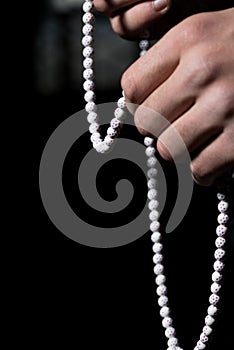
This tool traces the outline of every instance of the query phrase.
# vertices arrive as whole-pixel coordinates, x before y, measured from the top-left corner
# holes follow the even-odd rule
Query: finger
[[[170,8],[171,0],[159,0],[155,1],[149,0],[151,1],[146,1],[132,4],[129,8],[125,7],[114,12],[110,14],[111,18],[111,24],[114,31],[119,35],[123,37],[134,38],[137,36],[141,36],[143,32],[143,36],[148,27],[153,23],[159,18],[163,16]]]
[[[98,11],[107,14],[111,14],[115,12],[120,9],[129,7],[130,5],[135,4],[139,2],[139,0],[94,0],[94,5],[97,10]],[[143,0],[146,1],[148,0]]]

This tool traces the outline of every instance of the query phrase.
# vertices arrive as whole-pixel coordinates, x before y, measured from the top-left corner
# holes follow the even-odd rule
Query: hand
[[[154,1],[150,0],[94,0],[94,4],[96,9],[110,17],[110,21],[113,29],[120,36],[131,39],[142,38],[150,36],[152,38],[159,38],[171,28],[184,19],[189,16],[202,11],[220,10],[230,6],[230,0],[224,0],[220,1],[216,0],[158,0]]]
[[[226,170],[234,167],[234,31],[234,8],[223,11],[198,14],[188,18],[173,28],[143,56],[134,63],[124,74],[122,78],[122,87],[129,102],[152,109],[167,118],[172,125],[161,131],[160,139],[157,143],[157,148],[162,157],[169,160],[173,157],[180,157],[181,149],[174,144],[171,135],[172,128],[176,129],[183,139],[192,159],[191,168],[195,180],[200,184],[209,185]],[[159,122],[155,114],[144,116],[139,107],[135,112],[135,123],[140,130],[144,129],[146,134],[158,134]]]

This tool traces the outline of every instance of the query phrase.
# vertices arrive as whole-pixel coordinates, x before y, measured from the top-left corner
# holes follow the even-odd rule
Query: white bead
[[[213,282],[211,286],[211,288],[210,288],[212,293],[218,293],[220,291],[221,287],[221,285],[216,282]]]
[[[203,331],[200,336],[200,339],[202,343],[206,343],[208,340],[208,338],[206,334],[205,335]]]
[[[88,57],[84,59],[83,64],[84,68],[87,69],[92,68],[93,64],[93,59],[90,57]]]
[[[121,97],[117,102],[117,106],[122,109],[126,107],[126,104],[125,97]]]
[[[156,187],[157,181],[156,179],[152,178],[148,180],[150,181],[147,182],[148,189],[151,189]]]
[[[124,110],[120,108],[116,108],[114,112],[115,117],[119,120],[121,121],[124,120],[125,116],[125,114]]]
[[[97,140],[93,142],[93,148],[96,150],[99,144],[102,143],[101,137],[100,139],[97,139]]]
[[[206,348],[206,345],[199,340],[197,343],[197,348],[200,350],[202,350]]]
[[[93,24],[94,22],[94,15],[92,13],[88,12],[84,14],[82,18],[83,23],[87,24],[88,23]]]
[[[159,212],[156,210],[152,210],[149,215],[149,219],[152,221],[154,221],[158,220],[159,216]]]
[[[221,237],[219,237],[215,240],[215,244],[217,248],[221,248],[225,243],[226,242],[225,238]]]
[[[167,338],[170,338],[175,335],[175,331],[174,327],[169,326],[165,331],[165,334]]]
[[[88,23],[84,25],[82,31],[84,35],[88,35],[92,34],[93,30],[93,26],[90,24]]]
[[[162,323],[163,327],[166,328],[170,327],[172,325],[173,321],[171,317],[167,316],[163,318]],[[168,346],[177,345],[175,344],[168,344]]]
[[[164,266],[162,264],[158,263],[154,266],[154,273],[157,275],[161,274],[163,272],[164,268]],[[162,304],[161,306],[163,306]]]
[[[119,128],[121,124],[120,120],[116,119],[118,118],[113,118],[110,123],[111,127],[114,129],[115,129]]]
[[[97,108],[96,104],[93,102],[88,102],[85,107],[85,109],[87,112],[88,113],[92,112],[96,112]]]
[[[160,313],[161,317],[165,317],[169,315],[170,311],[169,307],[165,306],[164,306],[160,309]]]
[[[158,286],[165,283],[166,279],[165,275],[161,274],[157,276],[155,280],[155,281]]]
[[[86,80],[83,85],[84,89],[84,90],[89,91],[90,90],[94,90],[94,88],[95,86],[93,81],[91,80]]]
[[[220,260],[224,257],[225,253],[225,251],[223,249],[219,248],[215,250],[214,256],[216,260]]]
[[[158,296],[162,296],[167,294],[167,288],[166,286],[162,284],[163,285],[158,286],[156,292]],[[170,325],[171,323],[166,326],[164,326],[164,323],[166,323],[166,321],[164,321],[163,326],[166,327]]]
[[[163,261],[163,255],[159,253],[155,253],[153,257],[153,261],[156,265],[157,264]]]
[[[161,233],[157,231],[156,231],[152,233],[151,238],[152,242],[154,242],[154,243],[159,241],[161,238]]]
[[[215,305],[219,302],[220,297],[216,294],[214,294],[214,293],[210,295],[209,300],[210,304]]]
[[[227,227],[221,224],[222,225],[219,225],[216,229],[216,233],[218,236],[222,236],[225,235],[226,231],[227,231]]]
[[[90,124],[94,122],[97,122],[99,118],[97,113],[95,112],[90,112],[87,116],[87,120]]]
[[[155,139],[148,137],[146,137],[145,136],[144,141],[145,146],[151,146],[153,144],[154,140]]]
[[[221,213],[218,215],[218,219],[217,219],[219,224],[226,224],[227,223],[229,218],[227,214],[223,213]]]
[[[152,178],[156,177],[158,172],[156,168],[150,168],[147,172],[147,174],[148,178]]]
[[[167,345],[170,346],[176,346],[178,343],[178,339],[175,337],[170,337],[172,338],[168,339]]]
[[[100,142],[101,140],[101,134],[97,132],[96,132],[92,134],[90,138],[92,143],[96,142]]]
[[[114,143],[114,139],[112,138],[108,135],[106,135],[104,140],[106,144],[110,146]]]
[[[156,163],[157,165],[157,161],[156,157],[152,156],[151,158],[150,156],[147,160],[147,166],[151,168],[154,167],[155,167]]]
[[[218,192],[217,197],[219,200],[224,200],[225,199],[225,195],[220,193],[219,194]]]
[[[146,55],[147,50],[141,50],[139,54],[140,57],[144,55],[145,53]]]
[[[86,80],[94,78],[93,77],[93,69],[89,68],[87,69],[85,69],[83,73],[83,78]]]
[[[222,261],[218,260],[216,261],[215,262],[213,266],[215,271],[216,271],[220,272],[224,267],[224,263]]]
[[[166,305],[167,305],[168,301],[168,297],[164,295],[163,295],[159,297],[158,302],[159,306],[162,307]]]
[[[227,204],[229,203],[223,200],[221,200],[218,205],[218,210],[223,213],[227,211],[229,205]]]
[[[95,123],[90,124],[89,128],[89,132],[92,133],[92,134],[97,132],[99,128],[99,124],[94,122]]]
[[[97,150],[97,152],[101,153],[105,153],[109,151],[110,147],[104,142],[100,142],[102,143],[99,143],[95,149]]]
[[[211,326],[214,322],[215,320],[211,315],[207,315],[205,319],[205,323],[207,326]]]
[[[214,271],[212,274],[212,281],[215,282],[219,282],[222,278],[222,276],[220,272],[218,271]]]
[[[159,202],[157,200],[153,199],[149,201],[148,206],[149,210],[153,210],[158,208],[159,204]]]
[[[93,48],[90,46],[86,46],[83,50],[83,56],[86,58],[90,57],[91,55],[92,57],[93,52]]]
[[[203,333],[207,336],[211,334],[212,332],[212,328],[207,325],[203,327]]]
[[[139,48],[142,50],[147,50],[149,47],[150,46],[149,41],[144,39],[143,41],[142,39],[139,43]]]
[[[153,156],[155,153],[155,148],[151,146],[148,146],[145,151],[146,156],[149,157]]]
[[[156,220],[157,221],[152,221],[150,225],[150,230],[153,232],[158,231],[158,230],[160,227],[160,223]]]
[[[162,252],[161,251],[163,247],[163,245],[161,243],[157,242],[155,244],[154,242],[153,248],[153,252],[156,253]]]
[[[92,9],[93,5],[91,1],[85,1],[83,4],[83,10],[84,12],[88,12]]]
[[[148,199],[151,200],[155,199],[157,196],[157,190],[155,189],[150,189],[148,192]]]
[[[94,100],[95,100],[95,93],[91,90],[90,90],[86,92],[84,96],[84,98],[86,102],[90,102]]]
[[[86,46],[90,46],[91,45],[93,40],[92,36],[88,35],[85,35],[82,39],[82,45],[86,47]]]
[[[110,126],[107,130],[107,134],[111,137],[113,138],[114,137],[117,135],[117,131],[111,127]]]
[[[217,309],[218,310],[216,306],[212,305],[211,304],[208,308],[207,313],[208,311],[208,315],[213,316],[217,313]]]

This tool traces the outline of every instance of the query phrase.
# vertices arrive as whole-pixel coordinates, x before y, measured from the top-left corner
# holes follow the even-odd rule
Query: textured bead
[[[147,50],[148,49],[150,45],[148,40],[141,40],[139,43],[139,48],[142,50]]]
[[[156,231],[152,233],[151,238],[152,242],[155,242],[153,243],[160,241],[161,237],[161,233],[157,231]]]
[[[209,300],[210,304],[215,305],[219,302],[220,297],[216,294],[214,294],[214,293],[210,295]]]
[[[168,301],[168,297],[164,295],[160,296],[158,299],[158,303],[160,307],[162,307],[166,305],[167,305]]]
[[[145,147],[146,146],[150,146],[154,143],[154,139],[149,137],[145,137],[144,140]]]
[[[162,252],[161,251],[163,247],[161,243],[157,242],[155,244],[154,242],[153,248],[153,252],[156,253]]]
[[[211,315],[207,315],[205,319],[205,323],[207,326],[211,326],[214,322],[215,320]]]
[[[208,308],[207,313],[208,311],[208,315],[213,316],[217,313],[217,309],[218,310],[216,306],[212,305],[211,304]]]
[[[90,90],[86,92],[84,96],[84,98],[86,102],[90,102],[94,100],[95,100],[95,93],[91,90]]]
[[[226,201],[222,200],[221,200],[218,205],[218,210],[222,213],[226,212],[228,209],[228,203]]]
[[[216,260],[213,266],[215,271],[216,271],[220,272],[224,267],[224,263],[221,261],[217,260],[217,262]]]
[[[161,274],[157,276],[155,280],[155,281],[158,286],[165,283],[166,279],[165,275]]]
[[[170,310],[169,307],[165,306],[163,306],[160,310],[160,315],[161,317],[165,317],[169,315],[170,314]]]
[[[89,68],[87,69],[85,69],[83,73],[83,78],[86,80],[94,78],[93,77],[93,69]]]
[[[93,52],[93,48],[90,46],[86,46],[83,50],[83,56],[86,58],[90,57],[91,55],[92,57]]]
[[[93,30],[93,26],[90,24],[88,23],[84,25],[82,31],[84,35],[88,35],[92,34]]]
[[[162,264],[158,263],[154,266],[154,273],[157,275],[161,274],[163,272],[164,268],[164,266]]]
[[[92,143],[96,142],[100,142],[101,140],[101,134],[97,132],[96,132],[92,134],[90,138]]]
[[[155,253],[153,257],[153,262],[156,264],[161,263],[163,260],[163,255],[159,253]]]
[[[197,348],[200,350],[202,350],[206,348],[206,345],[199,340],[197,343]]]
[[[87,69],[92,68],[93,64],[93,59],[90,57],[88,57],[84,59],[83,64],[84,68]],[[92,83],[94,84],[93,81]]]
[[[212,332],[212,328],[209,326],[207,325],[203,327],[203,333],[207,336],[211,334]]]
[[[157,200],[153,199],[149,201],[148,206],[149,210],[153,210],[158,208],[159,204],[159,202]]]
[[[88,12],[92,9],[93,5],[91,1],[85,1],[83,4],[83,10],[84,12]]]
[[[166,328],[170,327],[172,325],[173,321],[171,317],[167,316],[163,318],[162,323],[163,327]],[[168,344],[168,346],[175,345],[177,344]]]
[[[112,119],[110,123],[111,127],[114,129],[115,129],[119,128],[121,124],[120,120],[115,117],[115,118]]]
[[[222,278],[222,276],[220,272],[218,271],[214,271],[212,274],[212,281],[215,282],[219,282]]]
[[[101,153],[105,153],[110,150],[109,149],[109,148],[107,144],[103,142],[100,142],[100,144],[99,142],[95,148],[97,151],[97,152]]]
[[[114,112],[115,117],[119,120],[121,121],[124,120],[125,116],[125,114],[124,110],[123,110],[120,108],[116,108]]]
[[[151,200],[155,199],[157,196],[157,190],[155,189],[151,189],[149,190],[147,196],[148,194],[148,199]]]
[[[220,260],[224,257],[225,253],[225,251],[223,249],[219,248],[215,250],[214,256],[216,260]]]
[[[99,118],[97,113],[95,112],[90,112],[87,116],[87,120],[90,124],[94,122],[97,122]]]
[[[94,90],[94,88],[95,86],[93,81],[91,80],[86,80],[83,85],[84,89],[84,90],[89,91],[90,90]]]
[[[96,112],[97,108],[96,104],[93,102],[88,102],[85,107],[85,109],[87,112],[88,113],[92,112]]]
[[[126,107],[126,104],[125,97],[121,97],[117,102],[117,106],[122,109]]]
[[[89,132],[92,133],[92,134],[97,132],[99,128],[99,124],[94,122],[95,123],[90,124],[89,128]]]
[[[227,223],[229,218],[227,214],[223,213],[221,213],[218,215],[218,219],[217,219],[219,224],[226,224]]]
[[[149,179],[147,183],[148,189],[151,189],[156,187],[157,181],[156,179],[152,178],[150,179]]]
[[[200,336],[200,338],[201,342],[206,343],[208,340],[207,334],[206,336],[203,331]]]
[[[107,134],[111,137],[113,138],[114,137],[117,135],[117,131],[111,127],[110,126],[107,130]]]
[[[224,200],[225,199],[225,195],[221,193],[219,193],[218,192],[217,197],[219,200]]]
[[[144,55],[145,53],[146,55],[147,50],[141,50],[139,54],[140,57]]]
[[[147,166],[151,168],[156,166],[157,162],[157,161],[156,157],[152,156],[153,157],[149,157],[147,160]]]
[[[169,338],[173,337],[175,335],[175,331],[174,327],[170,326],[167,328],[166,327],[165,334],[167,338]]]
[[[104,140],[106,143],[106,144],[110,146],[114,144],[114,139],[112,138],[108,135],[106,135]]]
[[[167,294],[167,287],[163,284],[159,286],[158,285],[156,292],[158,296],[162,296]],[[168,327],[170,325],[169,323]]]
[[[211,292],[216,294],[220,291],[221,287],[221,285],[216,282],[213,282],[210,289],[211,289]]]
[[[158,172],[156,168],[150,168],[147,172],[147,174],[148,178],[152,178],[156,177]]]
[[[152,221],[150,225],[150,230],[153,232],[158,231],[158,230],[160,227],[160,223],[157,221]]]
[[[215,240],[215,244],[217,248],[219,248],[223,247],[226,241],[225,238],[221,237],[219,237]]]
[[[152,221],[154,221],[158,220],[159,216],[159,212],[156,210],[152,210],[149,215],[149,219]]]
[[[226,231],[227,231],[227,227],[221,224],[222,225],[217,226],[216,230],[216,234],[219,236],[221,236],[225,235]]]
[[[82,39],[82,45],[86,47],[86,46],[90,46],[91,45],[93,40],[92,36],[88,35],[85,35]]]
[[[155,153],[155,148],[151,146],[148,146],[145,151],[146,156],[149,157],[153,156]]]
[[[175,337],[170,337],[172,338],[168,339],[167,345],[170,346],[176,346],[178,343],[178,339]]]
[[[87,12],[83,15],[82,19],[83,23],[88,24],[86,23],[93,24],[94,22],[94,15],[92,13],[88,12]]]

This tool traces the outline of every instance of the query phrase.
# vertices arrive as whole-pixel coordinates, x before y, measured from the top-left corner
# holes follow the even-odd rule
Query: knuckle
[[[196,183],[202,186],[210,186],[213,182],[214,181],[213,177],[208,170],[203,167],[197,162],[192,162],[191,169],[193,178]]]
[[[122,16],[120,15],[116,15],[110,19],[112,28],[115,33],[119,36],[123,38],[128,38],[130,34],[130,31],[127,26],[124,20],[122,20]]]
[[[125,71],[121,79],[121,85],[124,92],[127,100],[132,103],[137,103],[137,83],[130,69],[126,70],[128,71]]]
[[[107,13],[111,10],[110,9],[109,3],[103,0],[94,0],[94,6],[97,11],[103,13]]]

